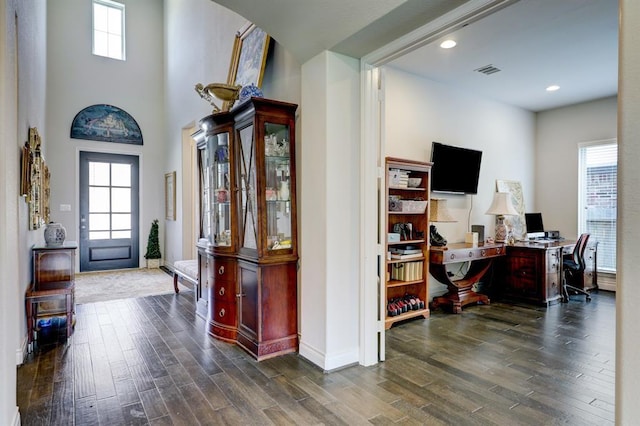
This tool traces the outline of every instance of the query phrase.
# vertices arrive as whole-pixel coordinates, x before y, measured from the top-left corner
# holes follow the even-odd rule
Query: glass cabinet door
[[[229,133],[225,132],[207,136],[207,143],[211,157],[210,180],[211,184],[209,192],[211,211],[211,222],[213,238],[212,242],[215,247],[226,247],[231,246],[232,242],[231,200],[230,159]]]
[[[240,188],[241,192],[240,229],[240,240],[242,248],[257,250],[257,207],[256,190],[257,186],[256,165],[255,146],[253,134],[254,132],[254,126],[250,125],[238,130],[240,158],[239,157]]]
[[[201,233],[200,238],[208,240],[210,244],[213,243],[212,216],[211,211],[211,198],[212,176],[212,165],[210,159],[211,152],[206,145],[199,148],[200,191],[200,225]]]
[[[291,184],[291,167],[290,130],[288,125],[265,122],[264,127],[264,152],[265,164],[264,173],[266,208],[266,249],[270,252],[292,248]]]

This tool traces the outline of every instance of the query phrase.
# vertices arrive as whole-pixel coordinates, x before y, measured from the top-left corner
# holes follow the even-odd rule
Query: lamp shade
[[[429,220],[432,222],[457,222],[455,218],[449,213],[447,206],[447,199],[431,199],[430,208],[430,216]]]
[[[503,192],[495,192],[494,195],[493,201],[490,207],[485,214],[496,215],[517,215],[519,214],[516,210],[511,201],[511,194]]]

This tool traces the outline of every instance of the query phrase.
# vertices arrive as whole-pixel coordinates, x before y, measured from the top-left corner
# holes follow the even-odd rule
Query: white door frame
[[[380,67],[410,52],[520,0],[471,0],[463,5],[377,50],[361,58],[361,171],[361,196],[360,201],[362,246],[361,251],[362,255],[360,273],[361,314],[360,323],[360,364],[371,365],[385,358],[384,320],[386,313],[386,304],[382,297],[378,299],[378,294],[384,294],[385,280],[378,277],[378,271],[385,271],[382,251],[385,243],[379,239],[385,234],[384,225],[384,197],[377,195],[384,185],[383,165],[385,154],[384,115],[384,91],[382,74]],[[379,214],[373,215],[373,210]],[[374,306],[379,310],[374,312]]]

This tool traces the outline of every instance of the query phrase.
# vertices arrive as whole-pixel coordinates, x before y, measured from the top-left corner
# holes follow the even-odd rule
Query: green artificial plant
[[[147,259],[161,259],[161,254],[158,236],[159,224],[156,218],[152,223],[148,239],[146,255],[144,257]]]

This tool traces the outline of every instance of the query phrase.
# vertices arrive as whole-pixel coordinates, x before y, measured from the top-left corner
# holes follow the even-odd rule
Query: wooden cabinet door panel
[[[267,341],[284,337],[295,335],[297,330],[296,292],[291,283],[296,283],[296,269],[295,264],[284,264],[275,266],[266,266],[261,268],[262,290],[262,327],[261,340]]]
[[[507,281],[508,279],[507,291],[511,294],[515,295],[536,297],[539,293],[537,289],[538,275],[538,270],[535,257],[524,254],[514,254],[509,257],[507,265]]]
[[[240,283],[238,302],[239,300],[239,315],[238,319],[239,327],[243,333],[248,334],[253,340],[258,339],[259,333],[259,295],[258,268],[251,264],[241,263],[239,269],[239,285]]]

